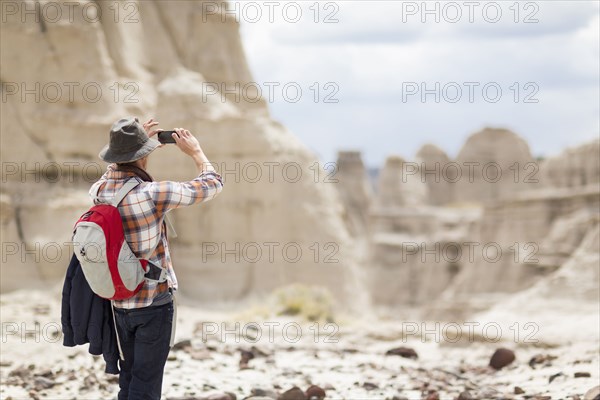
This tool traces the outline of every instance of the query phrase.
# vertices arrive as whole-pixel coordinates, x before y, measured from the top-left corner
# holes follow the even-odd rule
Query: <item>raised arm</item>
[[[191,181],[183,182],[168,181],[152,182],[147,185],[146,188],[150,194],[159,212],[166,212],[172,209],[182,206],[187,206],[213,199],[216,195],[222,191],[223,185],[221,177],[215,170],[202,150],[197,139],[187,130],[181,129],[175,129],[176,131],[173,136],[179,149],[192,158],[196,166],[199,175]]]
[[[223,185],[220,175],[213,171],[203,172],[194,179],[190,181],[184,182],[169,181],[151,182],[145,188],[150,194],[159,212],[165,212],[183,206],[187,206],[213,199],[216,195],[222,191]]]

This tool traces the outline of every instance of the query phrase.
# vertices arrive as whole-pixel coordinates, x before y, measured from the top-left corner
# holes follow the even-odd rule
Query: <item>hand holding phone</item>
[[[198,141],[190,131],[182,128],[176,128],[175,130],[176,134],[175,138],[176,142],[176,146],[184,153],[188,155],[193,157],[202,154],[202,150]]]
[[[177,132],[174,130],[170,130],[166,131],[162,131],[158,133],[157,138],[158,136],[158,141],[162,144],[175,144],[176,142],[174,138],[173,139],[172,134]]]

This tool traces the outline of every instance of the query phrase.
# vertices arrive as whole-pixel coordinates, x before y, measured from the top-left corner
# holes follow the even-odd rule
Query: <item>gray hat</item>
[[[128,117],[119,120],[113,124],[110,133],[109,144],[104,147],[99,154],[99,157],[106,162],[123,163],[135,161],[144,157],[149,154],[159,146],[160,142],[149,137],[137,118],[132,117]]]

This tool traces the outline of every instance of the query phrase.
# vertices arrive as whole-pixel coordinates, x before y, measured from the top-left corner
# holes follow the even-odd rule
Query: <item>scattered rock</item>
[[[517,386],[515,386],[514,389],[514,394],[524,394],[525,392],[521,387]]]
[[[272,400],[272,398],[271,397],[255,396],[251,396],[244,399],[245,400]]]
[[[211,394],[204,399],[208,400],[236,400],[236,398],[235,394],[229,392],[225,392],[223,393],[215,393]]]
[[[546,354],[540,354],[533,356],[528,363],[531,368],[535,369],[535,366],[539,364],[546,364],[544,365],[549,366],[551,365],[551,361],[557,358],[558,357]]]
[[[472,382],[468,381],[466,381],[464,387],[465,385],[465,391],[468,390],[475,390],[479,387],[477,385]]]
[[[249,367],[249,361],[255,357],[252,351],[244,350],[242,348],[241,353],[241,357],[239,363],[240,370],[241,369],[248,369]]]
[[[561,372],[554,374],[549,377],[549,383],[552,383],[552,381],[559,377],[560,376],[561,376],[564,374]]]
[[[575,372],[574,375],[575,378],[587,378],[591,377],[591,374],[588,372]]]
[[[500,348],[495,351],[490,360],[489,366],[497,370],[499,370],[512,363],[516,358],[514,353],[512,350],[504,348]]]
[[[480,398],[488,400],[494,399],[502,395],[500,392],[492,387],[486,387],[482,389],[481,389],[478,394],[478,398]]]
[[[584,400],[600,400],[600,386],[597,386],[593,388],[589,390],[588,390],[584,396]]]
[[[313,399],[321,400],[325,398],[326,397],[326,393],[324,389],[316,385],[311,385],[306,391],[306,395],[309,400],[315,400]]]
[[[305,393],[299,388],[295,386],[290,389],[286,391],[279,396],[278,400],[307,400]]]
[[[251,391],[251,395],[257,397],[269,398],[273,399],[277,399],[277,394],[274,390],[268,389],[256,388],[252,388]]]
[[[55,382],[52,380],[43,376],[38,376],[34,378],[34,387],[36,391],[41,391],[45,389],[49,389],[55,385]]]
[[[440,400],[439,393],[435,391],[434,391],[430,393],[423,399],[428,400]]]
[[[199,349],[191,348],[189,348],[185,350],[187,351],[185,352],[189,353],[192,359],[200,361],[210,359],[212,359],[212,356],[209,351],[203,348]]]
[[[364,389],[368,391],[372,390],[377,389],[380,387],[376,384],[371,382],[364,382],[362,386]]]
[[[280,371],[281,375],[287,377],[291,376],[295,376],[302,375],[302,372],[288,367],[282,367]]]
[[[394,348],[387,351],[385,355],[397,355],[405,358],[416,359],[418,358],[418,355],[414,349],[406,347],[397,347],[399,348]]]
[[[34,373],[34,376],[39,376],[47,378],[54,378],[54,374],[51,369],[47,368],[43,369],[42,369],[37,372]]]
[[[83,383],[81,387],[81,390],[91,390],[98,382],[98,381],[97,377],[93,374],[89,374],[84,378]]]
[[[250,349],[250,350],[254,356],[255,357],[266,357],[270,354],[256,346],[252,346]]]
[[[360,352],[356,349],[354,348],[346,348],[342,349],[342,352],[345,353],[354,354]]]
[[[178,342],[173,345],[172,350],[176,351],[180,350],[184,350],[187,348],[191,348],[192,344],[190,339],[186,339]]]
[[[24,379],[24,380],[30,377],[31,373],[30,369],[23,366],[21,366],[9,372],[8,376],[11,377],[16,377]]]
[[[473,400],[473,397],[470,392],[465,390],[466,391],[461,392],[457,398],[456,400]]]
[[[33,310],[36,315],[48,315],[50,310],[50,306],[47,304],[39,304],[33,306]]]

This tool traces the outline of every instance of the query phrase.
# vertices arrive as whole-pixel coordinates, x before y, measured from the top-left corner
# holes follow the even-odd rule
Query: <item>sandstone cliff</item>
[[[341,151],[338,155],[335,173],[335,186],[340,194],[341,199],[345,208],[347,223],[351,233],[355,236],[363,237],[368,234],[369,228],[369,219],[368,215],[372,200],[373,194],[373,187],[368,178],[365,166],[359,151]]]
[[[423,146],[414,162],[390,156],[380,175],[379,188],[369,213],[371,232],[369,239],[369,282],[374,302],[394,307],[423,307],[424,315],[440,318],[466,318],[475,311],[487,309],[511,294],[527,289],[538,282],[543,282],[570,260],[584,238],[594,226],[600,207],[599,160],[598,141],[581,145],[541,162],[533,161],[526,142],[514,133],[505,130],[486,128],[468,139],[456,160],[451,160],[439,149],[431,145]],[[445,175],[443,166],[454,165],[465,166],[470,164],[474,167],[471,175],[453,176]],[[483,172],[486,164],[501,172],[501,178],[494,180]],[[417,167],[415,171],[407,177],[407,170]]]
[[[428,190],[427,200],[428,204],[437,205],[444,205],[454,201],[454,185],[451,183],[457,178],[453,171],[451,171],[451,161],[445,152],[438,147],[432,144],[426,144],[417,152],[416,157],[420,162],[420,174],[422,181],[426,182]]]
[[[531,189],[536,184],[535,173],[537,165],[530,152],[529,147],[526,141],[511,131],[504,129],[487,128],[470,136],[460,151],[455,160],[460,168],[461,176],[454,184],[454,200],[458,202],[491,202],[510,198],[519,191]]]

